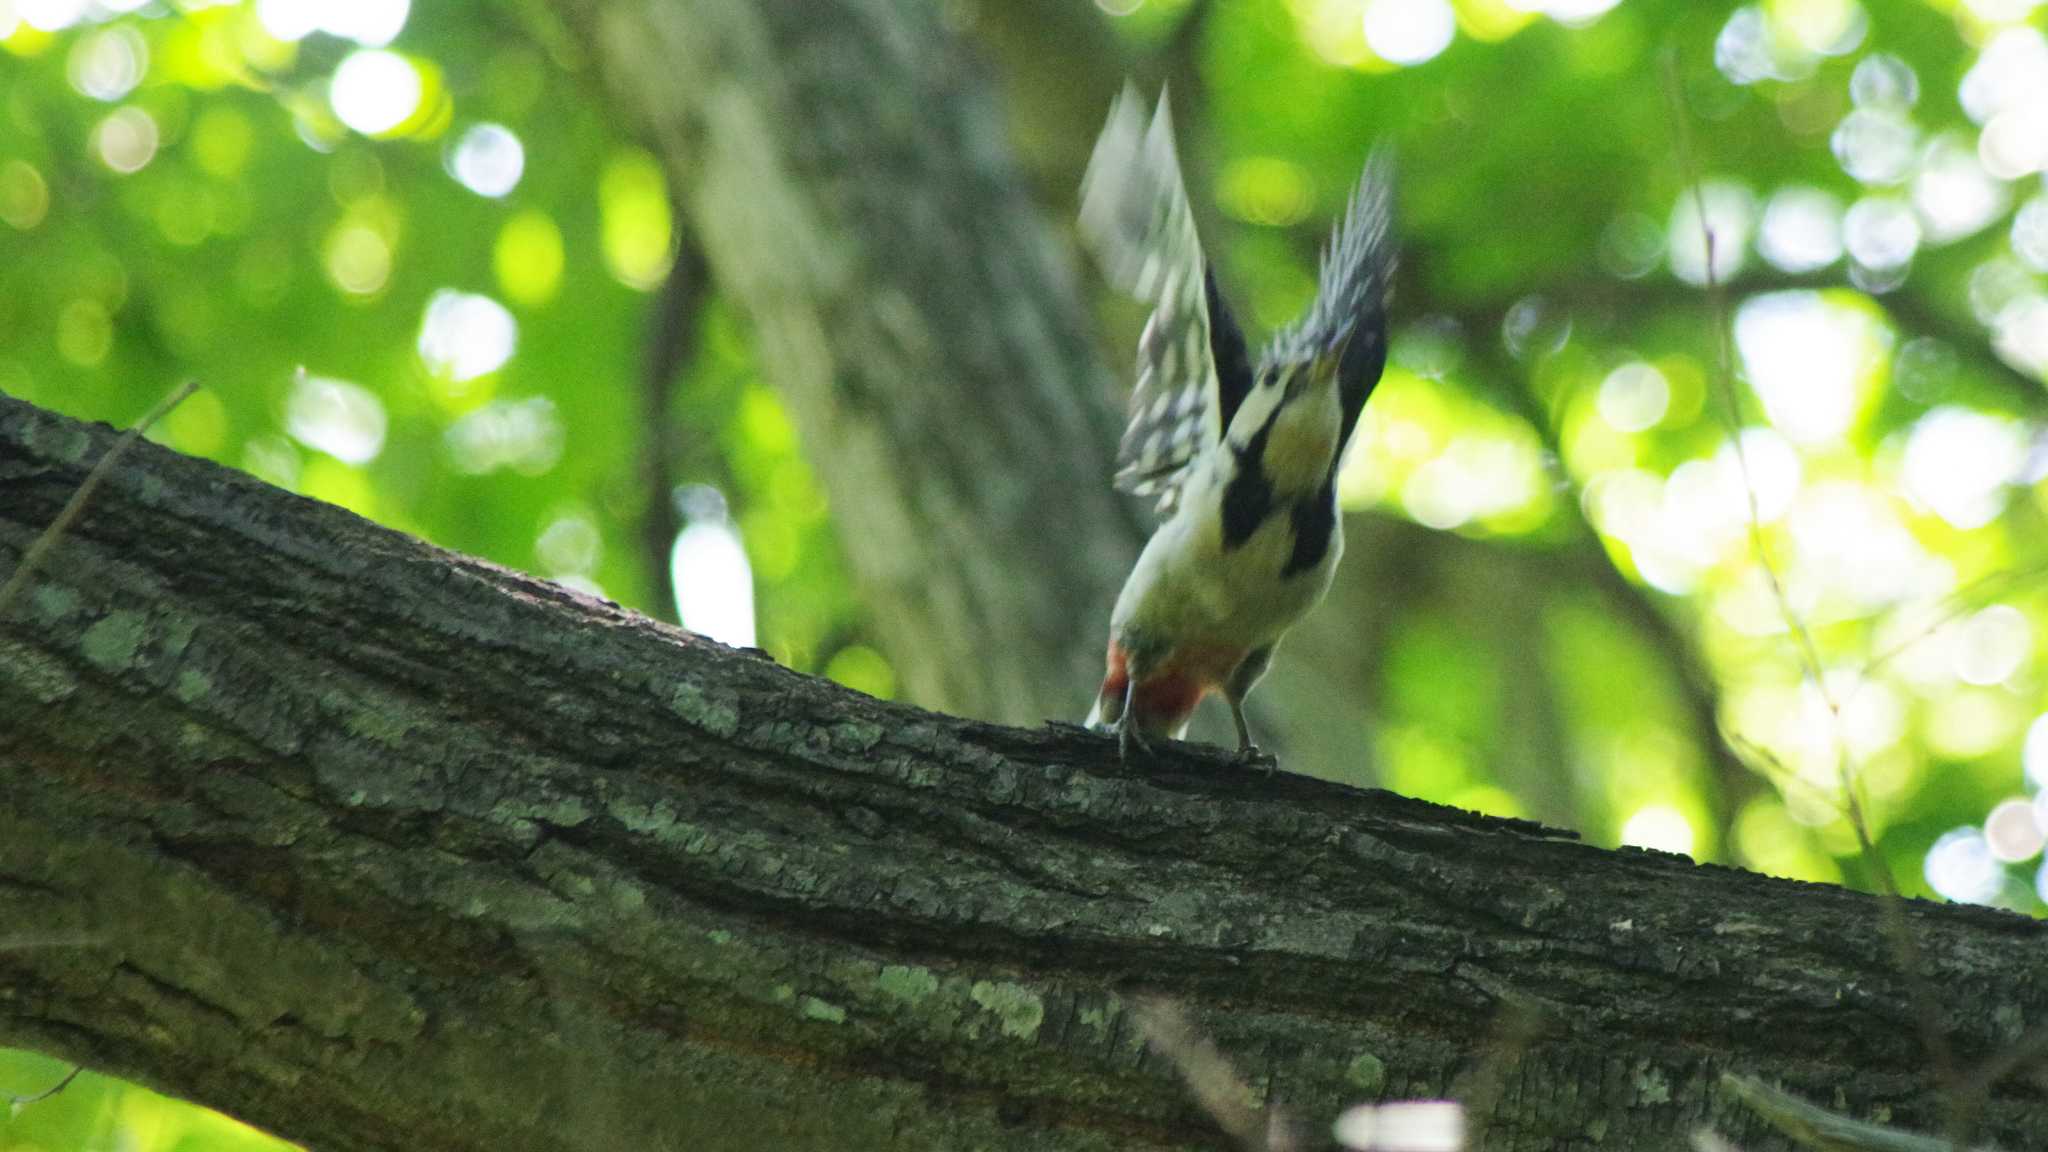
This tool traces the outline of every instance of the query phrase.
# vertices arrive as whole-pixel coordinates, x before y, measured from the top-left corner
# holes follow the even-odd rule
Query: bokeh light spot
[[[2041,852],[2044,841],[2042,831],[2034,819],[2033,806],[2026,798],[2008,798],[1994,807],[1985,820],[1984,835],[1988,850],[1995,859],[2003,863],[2019,863],[2030,859]]]
[[[330,279],[346,293],[359,296],[373,295],[384,288],[391,272],[393,255],[389,244],[378,229],[359,223],[342,225],[331,232],[326,245],[324,265]]]
[[[588,576],[595,572],[602,554],[603,540],[600,526],[588,513],[579,509],[560,514],[550,521],[537,538],[535,548],[542,570],[553,580],[576,575]]]
[[[1905,111],[1885,106],[1868,106],[1854,109],[1842,120],[1831,137],[1832,148],[1839,164],[1853,178],[1868,185],[1889,185],[1901,183],[1911,174],[1918,153],[1919,132]]]
[[[315,456],[305,462],[299,477],[299,490],[305,496],[344,508],[366,518],[375,518],[379,513],[376,490],[362,469],[328,456]]]
[[[164,441],[184,453],[216,458],[226,447],[230,422],[228,411],[216,391],[202,388],[188,397],[164,417],[159,425]]]
[[[129,23],[112,25],[80,38],[74,45],[67,59],[67,77],[75,91],[94,99],[110,103],[124,98],[140,83],[148,69],[149,49],[140,32]]]
[[[1818,55],[1837,56],[1850,52],[1861,42],[1867,29],[1867,18],[1858,0],[1779,0],[1766,6],[1766,11],[1804,50]]]
[[[323,32],[368,47],[382,47],[392,42],[402,30],[409,14],[410,0],[257,0],[256,15],[265,32],[277,41],[294,42],[316,32]]]
[[[689,630],[734,647],[753,647],[756,643],[752,571],[743,546],[728,516],[725,501],[715,489],[696,487],[679,492],[676,500],[687,525],[676,538],[671,551],[671,574],[679,621]]]
[[[2027,730],[2022,753],[2024,775],[2028,781],[2048,795],[2048,714],[2043,714],[2035,719]]]
[[[222,179],[232,179],[240,175],[247,164],[255,146],[254,131],[247,116],[230,107],[215,104],[201,112],[194,123],[191,135],[191,148],[199,166],[209,174]]]
[[[1970,120],[1984,125],[2004,110],[2039,105],[2048,98],[2048,38],[2032,27],[2003,29],[1987,43],[1960,83],[1959,99]],[[1998,166],[1987,164],[1995,173]]]
[[[321,28],[321,9],[326,0],[257,0],[254,11],[265,32],[273,38],[285,43],[296,42]]]
[[[1659,267],[1667,248],[1666,233],[1653,218],[1644,213],[1634,212],[1618,216],[1601,232],[1600,255],[1603,266],[1616,275],[1625,279],[1635,279],[1648,275]]]
[[[1517,11],[1534,12],[1547,16],[1560,23],[1576,26],[1591,23],[1618,6],[1621,0],[1507,0],[1507,6]]]
[[[520,181],[525,163],[524,149],[518,137],[509,129],[499,124],[485,123],[473,126],[463,133],[446,158],[448,171],[461,184],[480,195],[491,198],[500,198],[510,193]]]
[[[1670,391],[1668,379],[1654,366],[1642,361],[1633,361],[1610,372],[1600,386],[1597,397],[1597,406],[1602,418],[1618,431],[1629,433],[1641,432],[1653,427],[1662,420],[1669,407]]]
[[[114,335],[111,314],[100,301],[90,298],[79,298],[68,302],[58,315],[55,335],[58,352],[66,360],[80,367],[96,368],[105,360],[111,349]]]
[[[1881,273],[1904,269],[1916,255],[1921,239],[1920,221],[1904,202],[1892,196],[1867,196],[1851,206],[1844,218],[1844,243],[1851,257],[1862,268]]]
[[[1811,68],[1811,62],[1778,40],[1763,10],[1752,5],[1737,9],[1729,18],[1715,39],[1715,65],[1732,84],[1749,85],[1768,79],[1789,79]]]
[[[410,0],[324,0],[322,30],[372,48],[387,45],[395,39],[403,29],[409,14]]]
[[[1824,269],[1840,258],[1844,250],[1841,235],[1842,205],[1839,199],[1827,192],[1812,187],[1797,186],[1781,189],[1772,195],[1765,207],[1758,243],[1760,254],[1775,267],[1792,274],[1804,274]]]
[[[1519,359],[1541,359],[1559,352],[1569,340],[1572,324],[1570,312],[1555,302],[1539,295],[1528,295],[1518,300],[1510,307],[1503,320],[1502,338],[1510,354]]]
[[[2048,272],[2048,193],[2043,193],[2027,201],[2015,215],[2011,231],[2010,242],[2015,255],[2037,272]],[[0,213],[4,213],[4,175],[0,175]]]
[[[1956,677],[1969,684],[1987,686],[2004,683],[2010,680],[2023,668],[2032,652],[2033,640],[2031,626],[2023,613],[2008,605],[1994,605],[1974,614],[1957,628],[1953,651]]]
[[[1667,230],[1668,257],[1674,274],[1686,283],[1703,284],[1707,282],[1708,229],[1712,236],[1713,280],[1724,285],[1742,269],[1756,211],[1754,197],[1744,186],[1726,181],[1709,181],[1696,195],[1689,189],[1681,193],[1675,203]],[[1700,204],[1704,200],[1707,229],[1703,229]]]
[[[1695,833],[1691,823],[1683,813],[1671,805],[1653,804],[1638,808],[1623,825],[1620,838],[1623,844],[1656,849],[1689,856],[1694,850]]]
[[[617,279],[644,292],[660,286],[672,262],[672,229],[671,208],[665,180],[657,162],[643,151],[622,153],[607,164],[598,184],[602,247],[607,265]]]
[[[2002,359],[2048,383],[2048,295],[2029,293],[2012,301],[1999,310],[1993,324],[1994,332],[1993,346]]]
[[[1910,497],[1955,528],[1967,530],[1982,527],[1997,517],[2006,505],[2008,485],[2015,479],[2026,458],[2026,436],[2009,420],[1956,406],[1940,406],[1920,418],[1908,435],[1902,462],[1902,484]]]
[[[85,17],[90,6],[88,0],[14,0],[14,12],[21,22],[41,32],[56,32],[72,26]]]
[[[1872,54],[1859,61],[1851,75],[1850,90],[1852,102],[1859,107],[1868,106],[1907,108],[1917,103],[1919,94],[1918,79],[1912,67],[1896,55],[1881,52]]]
[[[147,166],[155,156],[160,142],[158,127],[154,119],[142,108],[130,106],[119,109],[104,118],[93,131],[94,148],[101,161],[114,172],[125,175],[132,174]]]
[[[1467,1131],[1463,1104],[1449,1100],[1412,1100],[1353,1106],[1339,1115],[1331,1131],[1337,1143],[1356,1152],[1456,1152],[1465,1147]]]
[[[896,691],[896,680],[893,668],[878,651],[865,645],[850,645],[836,652],[823,669],[824,675],[842,685],[880,699],[893,699]]]
[[[389,133],[406,122],[419,108],[424,90],[422,78],[416,67],[402,55],[384,50],[366,49],[350,53],[336,69],[329,86],[329,103],[336,117],[349,128],[368,137]]]
[[[1978,140],[1978,154],[1986,171],[2001,179],[2019,179],[2048,167],[2048,106],[2027,104],[1999,111],[1984,127]]]
[[[1220,206],[1238,218],[1266,226],[1283,227],[1295,224],[1307,217],[1312,207],[1312,189],[1308,174],[1299,164],[1271,157],[1248,157],[1233,161],[1225,168],[1219,180],[1218,197]]]
[[[298,448],[286,437],[272,434],[252,438],[245,446],[242,458],[242,469],[271,485],[294,491],[298,490],[303,464]]]
[[[486,296],[445,289],[434,292],[427,305],[418,339],[418,353],[430,371],[456,382],[465,382],[498,369],[513,355],[517,340],[517,322],[502,305]]]
[[[552,217],[539,209],[528,209],[511,217],[501,230],[494,246],[493,265],[499,287],[512,302],[528,307],[536,307],[551,300],[559,288],[565,261],[562,236]]]
[[[1368,47],[1383,60],[1403,66],[1418,64],[1433,58],[1447,48],[1455,37],[1457,17],[1447,0],[1368,0],[1363,16],[1365,39]]]
[[[383,404],[375,394],[357,384],[334,378],[302,374],[294,383],[286,403],[286,430],[296,441],[347,464],[360,465],[375,459],[383,449],[387,428],[387,417]]]
[[[1774,426],[1793,441],[1804,444],[1837,441],[1846,434],[1858,414],[1866,390],[1889,355],[1886,333],[1861,312],[1831,305],[1816,292],[1795,291],[1766,294],[1745,301],[1735,319],[1736,342],[1749,378]]]
[[[559,462],[563,449],[564,432],[553,402],[543,396],[517,401],[494,401],[456,420],[443,435],[454,467],[467,474],[483,474],[506,468],[524,475],[543,475]]]
[[[1931,243],[1946,243],[1979,231],[2004,214],[2010,202],[2006,187],[1987,172],[1975,151],[1952,135],[1940,137],[1928,149],[1912,185],[1912,200]]]
[[[46,216],[50,201],[48,185],[38,169],[25,161],[12,160],[0,165],[0,219],[17,230],[26,231],[37,227]]]
[[[1803,475],[1803,466],[1798,452],[1783,435],[1771,428],[1747,428],[1742,431],[1738,441],[1723,443],[1714,457],[1724,492],[1733,486],[1739,495],[1744,487],[1748,490],[1745,500],[1754,499],[1757,519],[1769,524],[1783,518],[1791,509],[1799,493]],[[1737,443],[1742,456],[1737,457]]]
[[[1977,828],[1957,828],[1943,834],[1928,851],[1924,865],[1925,880],[1935,892],[1952,901],[1974,903],[1988,902],[1996,896],[2002,884],[2004,870],[1992,853],[1982,833]]]

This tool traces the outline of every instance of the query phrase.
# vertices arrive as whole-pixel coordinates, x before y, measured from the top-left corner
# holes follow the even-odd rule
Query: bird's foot
[[[1260,767],[1268,777],[1277,770],[1277,758],[1254,744],[1245,743],[1240,745],[1236,755],[1237,762],[1247,767]]]

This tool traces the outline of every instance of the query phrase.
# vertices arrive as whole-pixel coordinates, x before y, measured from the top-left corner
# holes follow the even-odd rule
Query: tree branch
[[[297,1141],[328,1149],[1143,1147],[1221,1147],[1224,1141],[1158,1058],[1144,1057],[1131,1006],[1140,992],[1170,994],[1254,1086],[1317,1126],[1358,1098],[1457,1092],[1507,1005],[1546,1017],[1486,1118],[1495,1139],[1560,1147],[1671,1145],[1704,1118],[1754,1150],[1774,1139],[1714,1093],[1724,1070],[1924,1127],[1938,1106],[1871,898],[1635,852],[1601,852],[1540,828],[1233,766],[1227,754],[1185,746],[1124,768],[1107,740],[1070,729],[996,728],[875,701],[558,588],[435,548],[146,443],[123,457],[0,632],[0,921],[82,946],[0,951],[0,1041],[37,1048],[222,1108]],[[1984,1055],[2048,1012],[2048,989],[2033,980],[2048,926],[1997,911],[1908,906],[1961,1053]],[[0,398],[0,564],[11,570],[115,435]],[[2038,1091],[2014,1083],[1986,1099],[1984,1132],[2017,1146],[2046,1119]]]
[[[694,361],[698,351],[702,313],[711,288],[701,252],[686,230],[681,238],[675,261],[651,311],[640,385],[640,488],[648,501],[640,523],[641,551],[651,593],[650,602],[663,619],[674,619],[677,610],[670,554],[682,525],[675,503],[682,453],[672,400],[678,376]]]

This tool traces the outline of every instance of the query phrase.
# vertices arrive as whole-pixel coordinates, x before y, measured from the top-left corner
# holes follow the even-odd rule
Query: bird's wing
[[[1135,90],[1127,86],[1114,105],[1083,180],[1080,226],[1110,282],[1154,307],[1139,341],[1130,420],[1119,446],[1116,484],[1126,491],[1156,497],[1161,514],[1171,513],[1198,453],[1219,440],[1230,415],[1250,385],[1250,368],[1242,334],[1224,306],[1199,240],[1183,184],[1164,92],[1148,126]]]
[[[1391,148],[1383,145],[1372,150],[1343,217],[1334,225],[1331,239],[1322,256],[1317,296],[1306,314],[1292,326],[1277,333],[1263,356],[1267,362],[1306,361],[1342,347],[1344,358],[1340,372],[1345,413],[1344,436],[1346,440],[1370,389],[1377,383],[1386,356],[1387,322],[1398,250],[1392,233],[1394,170]]]

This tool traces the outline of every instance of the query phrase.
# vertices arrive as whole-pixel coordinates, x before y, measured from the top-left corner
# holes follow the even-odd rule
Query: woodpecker
[[[1121,590],[1111,617],[1106,672],[1087,724],[1116,734],[1121,757],[1159,737],[1180,738],[1202,699],[1219,692],[1230,706],[1242,757],[1257,755],[1242,705],[1267,668],[1281,635],[1325,596],[1343,547],[1334,486],[1343,452],[1387,359],[1386,315],[1397,255],[1392,237],[1392,162],[1386,148],[1375,149],[1322,257],[1317,296],[1301,319],[1274,335],[1254,362],[1196,232],[1179,168],[1165,93],[1147,125],[1137,94],[1128,86],[1114,104],[1083,179],[1080,227],[1109,280],[1153,308],[1139,341],[1130,419],[1118,452],[1117,488],[1154,499],[1162,519]]]

